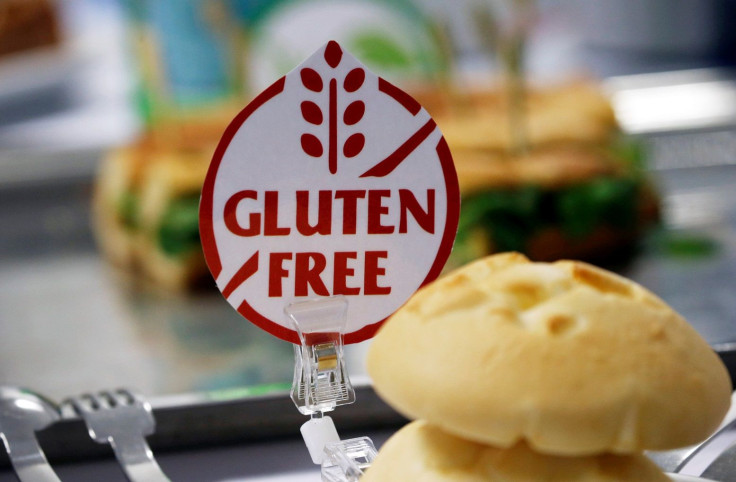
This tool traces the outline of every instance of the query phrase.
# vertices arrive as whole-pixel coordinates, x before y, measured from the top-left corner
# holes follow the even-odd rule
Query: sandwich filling
[[[643,145],[633,140],[620,140],[604,154],[590,147],[561,148],[549,149],[518,158],[482,159],[480,152],[475,159],[459,157],[458,170],[463,190],[462,207],[453,259],[456,264],[463,264],[490,252],[509,251],[528,251],[530,242],[545,231],[557,230],[566,241],[581,242],[598,231],[605,230],[612,233],[634,233],[652,217],[648,204],[654,197],[641,169],[644,161]],[[484,161],[488,164],[480,169],[470,165],[477,159],[477,164]]]

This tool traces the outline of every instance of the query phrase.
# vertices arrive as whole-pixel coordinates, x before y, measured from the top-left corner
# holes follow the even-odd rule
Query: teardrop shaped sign
[[[429,114],[409,95],[368,70],[336,42],[329,42],[286,76],[271,85],[238,114],[226,130],[214,154],[203,189],[200,207],[200,231],[206,261],[219,289],[231,305],[248,320],[279,338],[298,344],[299,340],[284,314],[284,307],[291,302],[326,296],[343,295],[349,300],[345,343],[356,343],[372,337],[382,322],[422,286],[438,276],[451,251],[457,229],[460,201],[456,174],[448,146]]]

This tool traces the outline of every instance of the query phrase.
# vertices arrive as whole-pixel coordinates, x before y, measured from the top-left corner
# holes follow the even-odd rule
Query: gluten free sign
[[[200,208],[200,232],[207,264],[225,298],[248,320],[281,339],[299,343],[283,312],[289,302],[342,294],[349,299],[345,343],[355,343],[371,337],[384,319],[400,307],[419,287],[437,277],[449,255],[456,233],[460,201],[456,175],[448,146],[429,114],[409,95],[374,74],[334,42],[329,42],[302,64],[261,93],[230,124],[217,147],[204,184]]]

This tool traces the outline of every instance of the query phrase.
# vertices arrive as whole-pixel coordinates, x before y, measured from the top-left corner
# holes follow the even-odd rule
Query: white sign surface
[[[412,97],[372,73],[334,42],[329,42],[302,64],[261,93],[230,123],[215,153],[204,185],[200,209],[200,231],[207,264],[224,296],[245,318],[276,336],[298,344],[299,340],[283,313],[289,302],[342,294],[349,299],[346,344],[371,338],[384,319],[400,307],[419,287],[438,276],[451,250],[456,233],[460,202],[457,180],[449,149],[435,123]]]

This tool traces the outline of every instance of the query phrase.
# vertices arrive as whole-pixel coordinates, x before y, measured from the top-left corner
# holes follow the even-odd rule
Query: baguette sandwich
[[[133,146],[114,150],[103,161],[99,173],[93,202],[95,231],[101,249],[108,259],[126,272],[142,277],[154,286],[169,290],[183,290],[196,285],[207,276],[207,271],[200,244],[198,226],[198,207],[201,189],[210,161],[211,148],[163,148],[147,139]]]
[[[647,228],[657,221],[659,214],[657,195],[642,170],[644,151],[639,143],[621,135],[610,101],[591,83],[576,82],[560,86],[529,90],[524,107],[523,125],[525,144],[522,150],[515,143],[515,134],[509,121],[511,107],[501,92],[476,93],[451,103],[428,100],[453,153],[462,195],[462,207],[455,250],[449,264],[455,267],[492,252],[521,251],[534,260],[547,261],[565,258],[601,261],[613,253],[631,247]]]

